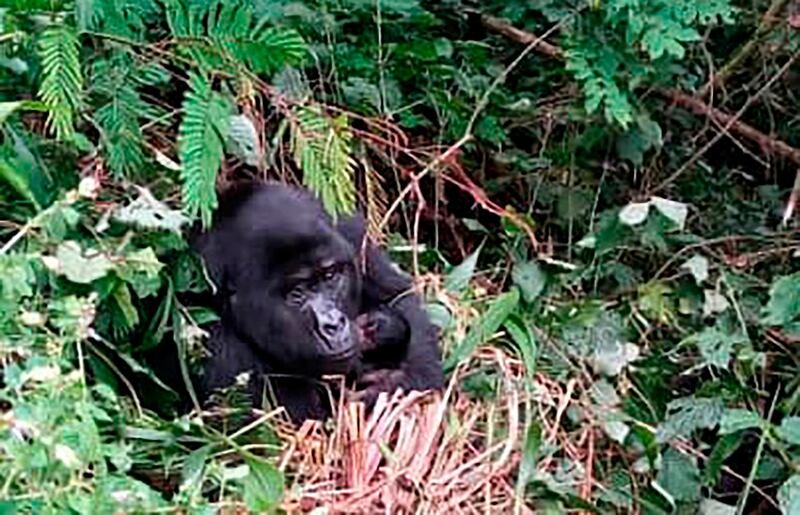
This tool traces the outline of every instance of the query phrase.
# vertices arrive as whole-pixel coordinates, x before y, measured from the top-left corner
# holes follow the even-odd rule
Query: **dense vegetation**
[[[101,513],[182,509],[207,512],[226,505],[273,511],[287,498],[296,469],[277,459],[287,442],[286,429],[268,419],[239,433],[208,414],[182,414],[171,381],[183,382],[201,354],[203,330],[215,313],[188,300],[209,287],[185,240],[191,224],[209,224],[219,188],[248,176],[301,182],[317,192],[334,215],[365,206],[373,236],[384,242],[427,291],[432,316],[442,328],[447,372],[458,375],[457,393],[483,414],[508,401],[509,383],[517,384],[519,415],[480,425],[485,447],[519,433],[506,475],[514,486],[515,505],[558,514],[568,509],[629,513],[800,513],[800,232],[796,210],[800,189],[800,6],[788,0],[489,0],[11,0],[0,9],[0,348],[0,509],[4,512]],[[181,378],[164,378],[151,364],[165,348],[177,349],[184,365]],[[455,409],[444,423],[454,435],[470,418]],[[495,349],[511,363],[481,359]],[[228,420],[238,417],[233,391]]]

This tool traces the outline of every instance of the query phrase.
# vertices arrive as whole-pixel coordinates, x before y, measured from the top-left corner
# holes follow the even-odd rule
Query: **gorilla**
[[[261,404],[268,396],[285,408],[292,420],[321,419],[331,414],[330,388],[319,380],[325,375],[343,375],[355,391],[353,397],[371,406],[382,391],[442,389],[444,380],[437,331],[424,310],[421,298],[412,291],[411,278],[399,271],[380,248],[365,242],[365,221],[358,215],[334,221],[309,191],[277,183],[246,183],[222,195],[212,228],[196,238],[193,245],[205,262],[210,278],[216,287],[214,296],[220,319],[212,329],[207,346],[209,354],[204,363],[198,391],[205,403],[217,389],[233,384],[239,378],[247,378],[246,391],[252,403]]]

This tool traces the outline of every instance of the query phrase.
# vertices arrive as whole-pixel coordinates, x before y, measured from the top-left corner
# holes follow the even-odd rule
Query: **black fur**
[[[205,261],[211,277],[217,287],[216,298],[221,317],[208,342],[209,354],[200,383],[200,395],[205,401],[215,389],[230,385],[242,372],[250,372],[248,390],[254,403],[261,404],[265,392],[286,408],[293,419],[322,418],[330,413],[329,393],[319,380],[323,374],[344,373],[356,386],[358,397],[371,404],[380,392],[400,388],[408,390],[441,389],[443,381],[437,331],[428,318],[419,296],[411,291],[411,279],[396,268],[382,250],[370,244],[364,246],[365,226],[362,216],[347,217],[335,225],[317,199],[304,190],[272,183],[241,187],[223,197],[212,230],[196,238],[195,246]],[[292,283],[294,277],[311,288],[336,314],[299,308],[308,301],[307,291]],[[380,321],[384,332],[363,334],[364,320]],[[321,331],[321,317],[331,320],[328,331]],[[328,270],[324,280],[314,275],[320,269]]]

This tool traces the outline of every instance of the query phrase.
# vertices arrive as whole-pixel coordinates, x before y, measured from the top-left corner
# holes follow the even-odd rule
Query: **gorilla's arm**
[[[408,390],[440,389],[445,385],[438,340],[438,329],[431,322],[424,308],[421,297],[413,290],[412,279],[398,269],[383,250],[368,242],[362,252],[365,230],[363,217],[356,216],[339,221],[337,228],[355,247],[363,265],[362,312],[387,304],[407,321],[410,331],[408,346],[405,355],[394,370],[377,370],[366,375],[361,382],[367,387],[362,396],[369,402],[381,391],[391,391],[398,387]]]

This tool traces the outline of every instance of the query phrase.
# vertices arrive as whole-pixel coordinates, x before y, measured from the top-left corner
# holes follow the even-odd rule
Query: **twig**
[[[661,96],[670,100],[696,114],[704,116],[724,125],[723,129],[697,156],[694,161],[729,131],[740,135],[758,144],[763,150],[772,152],[796,163],[800,164],[800,150],[780,140],[774,138],[739,120],[744,111],[778,79],[793,63],[797,57],[797,52],[790,59],[766,85],[754,96],[749,99],[736,115],[732,116],[718,109],[709,106],[694,96],[675,90],[656,89]],[[544,37],[538,38],[533,34],[513,27],[506,21],[487,15],[481,15],[481,22],[486,28],[503,35],[514,41],[525,44],[536,44],[536,49],[544,55],[558,59],[564,59],[564,51],[556,46],[543,41]],[[680,174],[676,173],[667,180],[671,182]],[[660,189],[667,184],[662,184],[656,189]],[[679,170],[682,174],[686,165]],[[694,164],[692,160],[689,165]]]
[[[660,184],[650,191],[651,194],[661,190],[673,183],[676,179],[697,162],[700,158],[706,152],[728,132],[750,106],[766,92],[795,62],[800,55],[800,51],[796,51],[787,61],[753,96],[749,97],[735,115],[733,115],[720,131],[700,149],[685,163],[676,171]]]
[[[755,50],[766,34],[770,32],[780,18],[778,14],[787,5],[788,0],[773,0],[771,4],[763,16],[752,37],[734,53],[732,57],[723,65],[719,72],[715,73],[706,84],[702,87],[698,93],[699,97],[704,98],[715,86],[723,86],[725,81],[741,63],[745,61]]]

